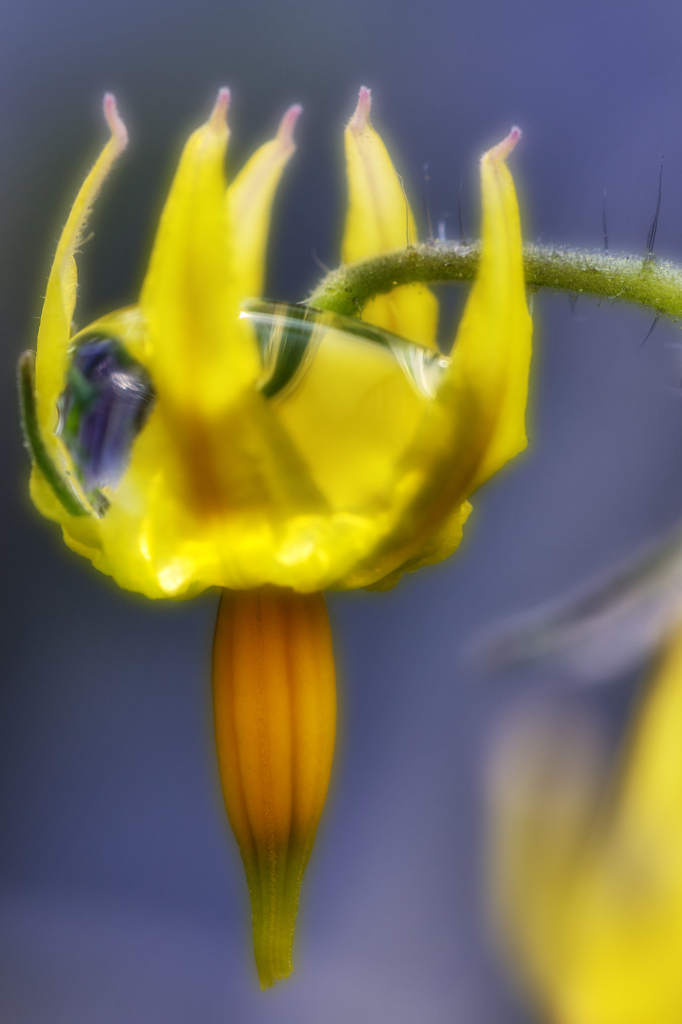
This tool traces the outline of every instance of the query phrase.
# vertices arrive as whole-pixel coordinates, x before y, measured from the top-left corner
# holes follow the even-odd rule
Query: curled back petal
[[[481,179],[483,210],[482,255],[478,273],[458,329],[453,356],[453,374],[459,375],[464,383],[475,380],[480,397],[478,430],[485,439],[485,450],[470,486],[473,491],[526,446],[525,421],[532,327],[526,301],[519,212],[513,180],[504,160],[520,137],[520,129],[514,128],[505,140],[485,154],[481,161]]]
[[[383,142],[369,122],[371,99],[369,90],[363,87],[360,92],[357,108],[345,131],[346,164],[349,196],[342,250],[342,262],[352,263],[417,242],[415,222],[400,179]],[[438,313],[438,303],[432,292],[422,284],[400,286],[389,294],[375,297],[362,310],[364,320],[423,345],[435,347]]]
[[[481,258],[478,276],[467,301],[449,366],[411,444],[399,464],[396,479],[401,480],[400,492],[393,508],[392,524],[371,556],[357,566],[344,585],[361,586],[374,583],[409,560],[484,480],[525,445],[524,415],[530,357],[532,326],[526,303],[519,215],[513,183],[504,160],[521,133],[514,128],[506,140],[481,157],[483,217]]]
[[[75,257],[90,211],[99,191],[113,164],[126,147],[128,140],[127,131],[118,113],[115,98],[110,94],[105,94],[103,108],[111,136],[85,180],[78,193],[60,237],[47,285],[38,335],[35,374],[35,396],[38,423],[50,455],[58,457],[58,451],[54,435],[57,424],[57,401],[63,389],[67,367],[67,354],[72,331],[72,320],[75,307],[77,290],[77,271]]]
[[[248,161],[226,191],[231,229],[232,275],[235,289],[242,297],[256,297],[262,295],[264,278],[267,241],[271,210],[275,192],[283,171],[296,148],[293,139],[293,131],[303,108],[299,105],[293,105],[286,112],[280,124],[276,137],[259,148]]]
[[[246,327],[237,321],[239,297],[230,274],[228,214],[225,201],[224,157],[229,136],[226,121],[229,91],[222,89],[209,120],[192,134],[185,146],[160,222],[140,300],[149,331],[146,361],[158,390],[174,405],[177,417],[210,416],[226,408],[258,373],[258,358],[253,340]]]

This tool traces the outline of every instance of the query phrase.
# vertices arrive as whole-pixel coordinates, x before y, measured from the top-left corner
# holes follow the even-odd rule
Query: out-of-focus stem
[[[529,287],[588,294],[645,305],[673,318],[682,317],[682,269],[673,264],[636,256],[618,256],[586,250],[527,245],[524,249],[525,278]],[[400,285],[418,282],[433,284],[472,280],[477,273],[480,244],[466,245],[434,243],[415,246],[337,269],[323,279],[307,301],[314,307],[347,315],[359,315],[366,302],[375,295],[386,293]]]
[[[262,989],[292,973],[291,955],[299,892],[328,788],[334,745],[336,709],[335,675],[330,628],[323,594],[300,595],[288,590],[269,588],[250,591],[224,591],[220,604],[213,651],[213,681],[215,724],[220,774],[228,816],[240,848],[250,891],[255,957]]]

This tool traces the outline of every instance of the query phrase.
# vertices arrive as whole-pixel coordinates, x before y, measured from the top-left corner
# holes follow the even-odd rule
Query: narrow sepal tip
[[[119,153],[126,149],[128,142],[128,134],[127,129],[119,113],[115,96],[111,93],[107,92],[103,98],[103,108],[104,116],[111,133],[112,138],[115,142]]]
[[[303,110],[302,104],[294,104],[287,109],[280,122],[277,133],[278,142],[285,148],[294,147],[293,133],[298,120]]]
[[[361,132],[369,125],[369,118],[371,107],[371,91],[367,87],[362,86],[359,91],[359,95],[357,105],[353,115],[349,123],[349,127],[352,131]]]
[[[522,136],[522,132],[519,127],[513,126],[507,136],[499,143],[484,154],[484,157],[497,160],[505,160],[507,156],[511,153]]]
[[[215,103],[208,121],[209,126],[214,132],[219,132],[225,129],[227,122],[227,112],[230,104],[231,96],[230,88],[223,87],[219,89]]]

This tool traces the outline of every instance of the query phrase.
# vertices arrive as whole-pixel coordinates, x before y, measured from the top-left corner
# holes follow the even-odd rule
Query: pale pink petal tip
[[[110,93],[105,93],[103,100],[103,112],[112,136],[117,146],[118,151],[121,152],[125,149],[128,143],[128,133],[125,125],[119,114],[116,100],[114,95]]]
[[[361,131],[365,129],[369,122],[369,117],[371,106],[371,91],[367,88],[362,86],[359,91],[358,102],[354,113],[349,124],[350,128],[357,131]]]
[[[212,111],[208,121],[209,126],[215,131],[219,131],[225,128],[226,124],[226,118],[231,96],[229,88],[223,87],[219,91]]]
[[[507,137],[498,144],[489,150],[485,155],[497,159],[505,159],[514,148],[522,136],[522,130],[514,125],[510,131]]]
[[[278,141],[283,145],[287,147],[293,146],[293,133],[297,122],[301,114],[303,109],[300,104],[294,104],[288,108],[281,120],[277,134]]]

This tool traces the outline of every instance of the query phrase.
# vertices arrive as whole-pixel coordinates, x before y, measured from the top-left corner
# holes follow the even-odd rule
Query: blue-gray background
[[[57,529],[40,519],[26,498],[28,467],[17,426],[13,368],[19,351],[33,343],[51,253],[76,185],[104,137],[98,109],[103,90],[114,89],[131,128],[132,146],[105,190],[83,258],[80,322],[135,299],[159,208],[183,138],[206,114],[218,85],[233,86],[233,167],[271,132],[288,103],[303,102],[299,149],[277,208],[268,293],[275,298],[300,299],[320,275],[311,252],[330,266],[336,263],[343,203],[341,132],[361,83],[373,88],[376,121],[419,203],[422,165],[430,163],[432,216],[455,210],[461,178],[468,230],[477,226],[476,158],[516,122],[526,135],[513,160],[528,237],[599,247],[604,188],[611,248],[642,252],[655,205],[660,156],[665,160],[657,252],[682,259],[682,8],[673,2],[446,0],[222,0],[4,0],[0,6],[0,438],[2,442],[0,756],[0,1019],[8,1024],[430,1024],[516,1022],[526,1019],[486,942],[481,907],[482,779],[494,722],[529,691],[524,681],[481,683],[463,665],[460,653],[478,630],[500,616],[556,594],[673,523],[682,508],[682,409],[676,327],[662,323],[642,349],[651,313],[560,296],[537,299],[530,450],[478,496],[460,553],[447,564],[404,581],[391,595],[348,594],[330,599],[344,688],[335,781],[302,897],[294,978],[264,995],[257,990],[249,946],[245,884],[221,806],[212,747],[207,672],[216,597],[208,595],[190,604],[153,604],[123,593],[62,546]],[[631,692],[621,683],[593,700],[595,707],[617,720]]]

